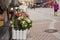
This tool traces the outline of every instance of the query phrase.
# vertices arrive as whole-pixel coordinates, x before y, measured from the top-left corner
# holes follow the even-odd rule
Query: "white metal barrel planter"
[[[26,12],[22,10],[18,9],[16,8],[18,7],[15,7],[16,11],[15,9],[16,13],[15,11],[13,18],[10,22],[10,24],[12,27],[12,39],[15,40],[26,40],[27,39],[28,29],[30,29],[32,26],[32,20],[31,20]]]
[[[21,39],[26,40],[27,38],[27,30],[23,30],[23,36],[22,34],[23,38]]]
[[[27,30],[15,30],[13,27],[12,29],[12,39],[22,40],[26,40],[27,38]]]
[[[13,29],[15,28],[12,28],[12,29],[12,39],[16,39],[17,38],[16,35],[17,35],[17,31]]]
[[[20,36],[19,33],[20,35],[19,30],[17,30],[17,35],[16,35],[18,40],[19,39],[21,38],[18,36]]]

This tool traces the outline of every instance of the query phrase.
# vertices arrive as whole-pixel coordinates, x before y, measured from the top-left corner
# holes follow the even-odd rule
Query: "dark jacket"
[[[1,15],[4,11],[1,7],[0,5],[0,13]]]

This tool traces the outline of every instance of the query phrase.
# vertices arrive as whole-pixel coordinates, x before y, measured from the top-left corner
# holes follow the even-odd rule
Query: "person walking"
[[[0,3],[0,14],[3,14],[4,10],[1,5]]]
[[[59,8],[59,5],[55,0],[53,4],[54,8],[54,16],[57,16],[57,12]]]

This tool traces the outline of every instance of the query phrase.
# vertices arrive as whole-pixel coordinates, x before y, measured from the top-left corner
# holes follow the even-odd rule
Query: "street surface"
[[[31,37],[26,40],[60,40],[60,10],[59,10],[57,15],[59,16],[54,16],[54,12],[53,8],[37,8],[34,10],[35,9],[30,9],[27,11],[30,16],[30,17],[33,21],[33,25],[31,29],[30,28],[30,33]],[[45,31],[51,29],[54,29],[52,30],[50,30],[50,31],[51,32],[53,33],[48,33],[50,32],[48,31],[46,33]],[[56,31],[57,32],[52,31],[55,29]]]

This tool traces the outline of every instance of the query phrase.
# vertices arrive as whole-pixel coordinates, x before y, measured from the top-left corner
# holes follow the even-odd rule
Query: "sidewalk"
[[[30,31],[31,31],[30,34],[31,34],[31,38],[26,39],[29,40],[60,40],[60,32],[59,34],[60,30],[60,26],[59,28],[60,24],[59,26],[60,21],[60,14],[58,12],[59,15],[57,16],[52,15],[54,14],[54,13],[53,9],[49,8],[39,8],[41,9],[37,9],[33,10],[35,9],[30,9],[29,12],[29,14],[31,18],[33,21],[33,25]],[[50,33],[44,31],[48,29],[55,29],[59,32],[56,32]]]

